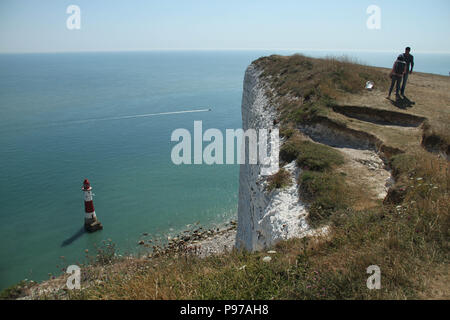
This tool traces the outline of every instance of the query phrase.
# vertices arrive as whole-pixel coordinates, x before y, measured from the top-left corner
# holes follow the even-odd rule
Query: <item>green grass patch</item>
[[[340,152],[328,146],[314,142],[301,140],[296,135],[287,140],[280,149],[280,160],[287,162],[292,162],[293,160],[297,160],[297,164],[301,169],[316,171],[322,171],[330,169],[334,166],[340,165],[344,163],[344,158]]]
[[[309,219],[311,224],[315,226],[327,221],[334,211],[344,209],[350,204],[345,196],[346,187],[344,175],[338,173],[332,169],[344,163],[344,157],[340,152],[328,146],[301,139],[298,135],[294,135],[284,143],[280,150],[280,158],[282,161],[289,162],[296,160],[297,166],[303,169],[302,173],[299,177],[298,183],[300,187],[300,192],[299,196],[310,205],[309,212]]]
[[[290,185],[291,184],[291,180],[290,173],[282,167],[277,173],[269,177],[268,180],[267,191],[271,191],[275,189],[281,189],[286,187]]]
[[[289,139],[281,146],[280,151],[280,159],[285,162],[289,163],[297,159],[301,151],[300,147],[302,142],[298,137],[299,136],[293,136]]]
[[[299,183],[302,200],[308,202],[310,206],[308,219],[313,226],[317,226],[328,221],[328,218],[336,211],[344,209],[349,205],[346,194],[346,184],[343,176],[330,171],[322,172],[317,172],[306,170],[299,177]]]
[[[390,165],[392,169],[394,176],[398,176],[402,173],[407,173],[413,171],[414,171],[417,166],[417,161],[415,157],[414,157],[410,154],[404,153],[400,153],[402,154],[395,155],[391,157],[390,161]]]
[[[295,128],[288,126],[281,125],[279,131],[279,133],[280,137],[288,139],[292,137],[296,132],[297,131]]]
[[[301,168],[308,170],[317,171],[322,171],[330,169],[334,166],[340,165],[344,163],[344,158],[340,152],[328,146],[308,141],[302,141],[299,146],[300,151],[297,157],[297,165]]]

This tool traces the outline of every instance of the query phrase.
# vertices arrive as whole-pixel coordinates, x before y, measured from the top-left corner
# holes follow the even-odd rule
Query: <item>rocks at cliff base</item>
[[[213,228],[205,230],[200,226],[194,229],[185,230],[174,236],[168,236],[164,240],[154,239],[154,245],[151,246],[151,252],[148,256],[148,258],[156,257],[169,254],[196,254],[201,256],[205,256],[222,252],[225,250],[229,250],[234,247],[235,235],[234,231],[237,226],[236,220],[232,220],[222,228]],[[143,240],[141,240],[137,243],[146,247],[150,246]],[[188,225],[188,227],[192,227],[192,225]],[[148,240],[148,242],[152,242],[152,240]]]

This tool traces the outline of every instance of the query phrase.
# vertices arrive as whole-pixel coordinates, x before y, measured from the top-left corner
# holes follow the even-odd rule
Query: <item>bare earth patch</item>
[[[390,172],[387,170],[383,161],[375,152],[368,150],[363,150],[347,148],[336,148],[345,154],[348,160],[340,169],[347,177],[346,182],[361,187],[367,196],[366,201],[371,202],[377,200],[383,200],[385,197],[389,188],[393,182]]]

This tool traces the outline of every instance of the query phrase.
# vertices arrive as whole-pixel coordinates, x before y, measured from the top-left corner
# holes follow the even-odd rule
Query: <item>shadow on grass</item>
[[[394,100],[390,99],[391,104],[398,108],[403,109],[411,108],[414,104],[415,106],[415,102],[410,100],[405,96],[403,98],[399,97],[398,97]]]

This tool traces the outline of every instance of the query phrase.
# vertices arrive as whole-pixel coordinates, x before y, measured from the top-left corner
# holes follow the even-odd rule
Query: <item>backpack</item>
[[[406,64],[404,61],[398,60],[397,60],[395,64],[394,72],[397,74],[402,75],[405,70]]]

